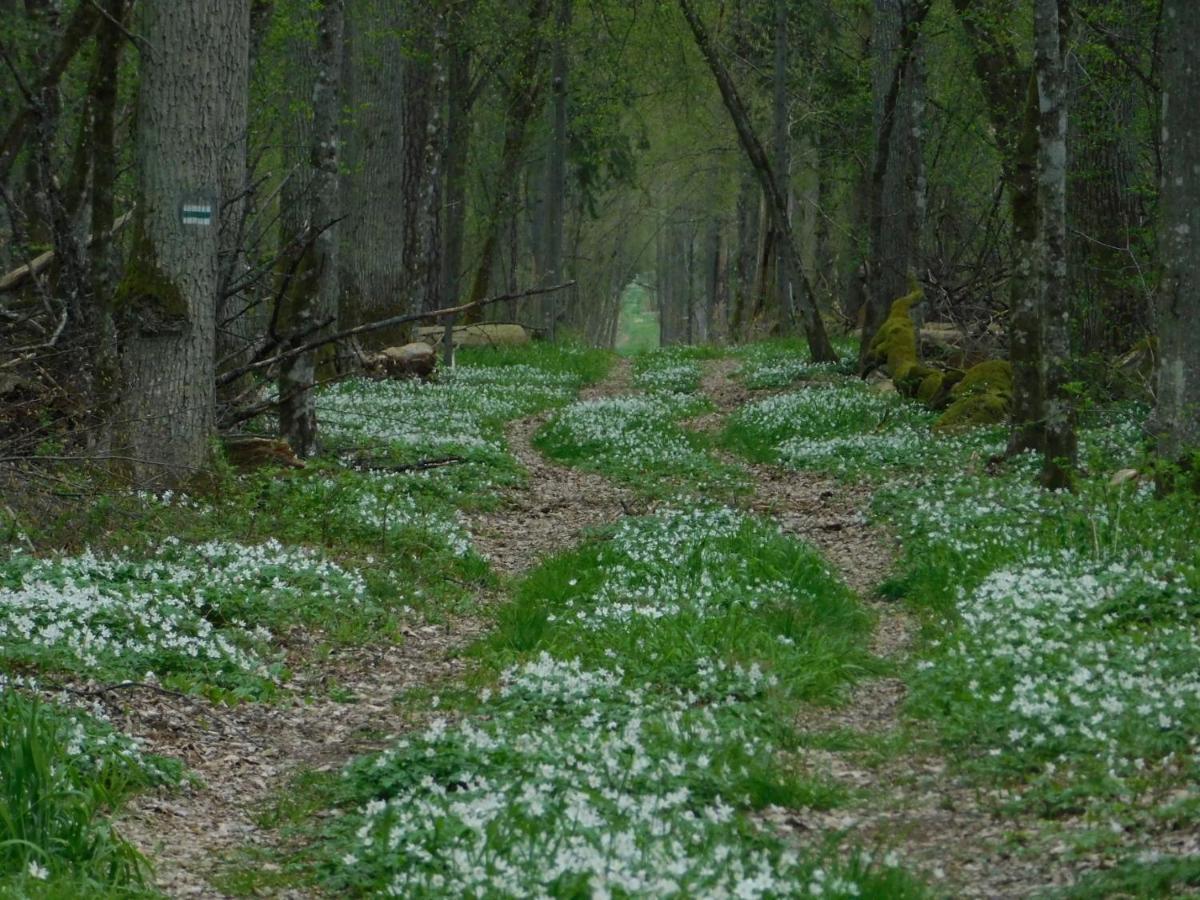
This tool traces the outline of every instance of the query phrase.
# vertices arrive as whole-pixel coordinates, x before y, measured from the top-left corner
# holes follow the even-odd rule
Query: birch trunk
[[[1043,484],[1053,489],[1069,487],[1075,463],[1076,441],[1073,404],[1067,389],[1070,359],[1070,320],[1067,272],[1066,186],[1067,176],[1067,129],[1068,123],[1066,53],[1068,18],[1067,0],[1037,0],[1035,10],[1035,61],[1039,99],[1039,191],[1041,216],[1039,289],[1042,329],[1042,367],[1045,396],[1045,416]]]

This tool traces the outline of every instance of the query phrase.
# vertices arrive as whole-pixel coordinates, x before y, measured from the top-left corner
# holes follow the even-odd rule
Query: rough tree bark
[[[791,223],[787,202],[766,152],[754,129],[747,110],[726,67],[718,55],[706,29],[688,0],[679,0],[679,4],[692,32],[698,47],[714,76],[726,107],[737,130],[740,142],[768,199],[772,223],[781,239],[785,269],[797,289],[798,317],[802,323],[812,357],[817,361],[835,361],[838,357],[828,337],[811,288],[811,282],[804,270],[799,246]]]
[[[1157,403],[1150,425],[1158,440],[1157,451],[1161,457],[1175,462],[1200,447],[1200,6],[1190,0],[1166,0],[1163,13],[1162,114],[1163,167],[1160,238],[1164,272],[1156,304],[1159,363]]]
[[[305,334],[305,341],[314,337],[309,331],[314,323],[336,317],[339,292],[338,247],[339,234],[335,222],[339,214],[339,187],[338,183],[341,52],[345,15],[345,0],[324,0],[320,14],[315,62],[316,76],[312,100],[311,184],[309,194],[309,228],[321,229],[308,246],[309,259],[300,266],[309,276],[300,282],[290,300],[289,324]],[[299,456],[310,456],[316,449],[317,424],[313,386],[316,380],[317,352],[311,351],[292,357],[282,364],[278,380],[280,433]]]
[[[1035,0],[1035,62],[1039,99],[1039,192],[1041,215],[1039,287],[1042,327],[1042,367],[1045,396],[1045,418],[1043,483],[1051,489],[1069,487],[1077,453],[1073,404],[1067,388],[1070,359],[1070,305],[1067,280],[1067,244],[1066,207],[1068,110],[1066,58],[1069,15],[1067,0]]]
[[[242,105],[230,93],[230,84],[245,83],[229,73],[247,62],[245,16],[238,3],[218,4],[203,0],[142,0],[138,33],[145,37],[137,115],[137,203],[132,251],[115,300],[115,315],[122,342],[122,393],[113,424],[113,450],[134,459],[130,472],[137,483],[177,481],[207,460],[213,430],[215,390],[214,368],[219,202],[223,143],[230,132],[228,116]]]

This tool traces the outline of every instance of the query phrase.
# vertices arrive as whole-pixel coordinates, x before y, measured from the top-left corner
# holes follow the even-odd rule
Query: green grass
[[[660,343],[660,326],[657,312],[653,306],[652,293],[640,284],[635,282],[626,287],[622,295],[620,315],[616,345],[617,352],[623,355],[634,355],[647,352],[658,348]]]
[[[703,696],[717,660],[727,666],[758,667],[776,682],[770,692],[795,700],[828,700],[871,665],[863,645],[871,626],[868,617],[818,554],[760,522],[725,510],[670,511],[648,518],[623,520],[620,525],[576,550],[545,561],[518,586],[513,603],[502,611],[497,629],[479,653],[498,666],[543,651],[596,666],[615,665],[640,682],[661,687],[681,687]]]
[[[325,888],[357,897],[389,889],[413,896],[548,894],[559,898],[586,895],[601,872],[608,887],[634,895],[699,895],[735,889],[758,871],[759,888],[774,896],[811,895],[814,882],[826,897],[920,897],[924,891],[902,871],[835,850],[797,859],[776,836],[753,825],[744,812],[769,806],[828,808],[845,800],[845,790],[789,763],[797,738],[788,724],[799,702],[837,698],[840,689],[872,667],[866,648],[870,620],[817,554],[762,523],[729,510],[707,507],[632,519],[597,534],[579,549],[545,561],[518,584],[514,600],[500,612],[497,630],[476,648],[481,689],[475,696],[441,695],[452,717],[350,766],[331,802],[346,813],[325,829],[312,855]],[[396,840],[408,849],[402,856],[387,848]]]
[[[179,766],[164,760],[143,756],[111,729],[79,713],[62,712],[29,699],[7,685],[0,692],[0,896],[73,897],[147,896],[144,859],[106,823],[104,816],[134,792],[150,785],[178,780]]]
[[[1148,900],[1152,898],[1174,898],[1194,894],[1200,886],[1200,857],[1176,857],[1145,861],[1130,861],[1122,863],[1109,870],[1087,874],[1078,884],[1066,889],[1045,895],[1056,900],[1097,900],[1101,898],[1129,898],[1133,900]]]

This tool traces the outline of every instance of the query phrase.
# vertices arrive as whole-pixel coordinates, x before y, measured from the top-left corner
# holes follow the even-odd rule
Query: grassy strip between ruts
[[[349,767],[330,790],[342,813],[324,835],[321,869],[328,889],[367,895],[483,897],[508,896],[917,897],[923,891],[894,865],[856,853],[803,859],[745,813],[768,804],[828,806],[840,796],[835,786],[797,770],[788,752],[794,739],[787,715],[799,699],[827,699],[868,665],[865,643],[870,621],[818,556],[759,521],[721,507],[674,510],[623,522],[573,552],[547,561],[520,585],[515,601],[479,651],[490,671],[507,664],[475,697],[463,697],[457,715]]]
[[[353,643],[398,637],[399,623],[417,615],[432,619],[465,602],[471,586],[490,575],[471,549],[457,509],[488,502],[497,484],[517,482],[521,474],[503,448],[504,421],[567,402],[582,384],[602,378],[612,356],[579,348],[538,346],[519,351],[464,351],[464,365],[435,383],[363,382],[341,384],[323,394],[319,407],[333,457],[317,459],[303,472],[224,473],[192,495],[104,493],[80,484],[93,499],[66,512],[63,521],[19,522],[11,531],[25,544],[67,547],[57,553],[16,551],[0,562],[0,629],[5,665],[51,681],[148,679],[230,700],[271,696],[289,676],[284,651],[292,628],[306,628],[328,643]],[[139,761],[135,745],[86,713],[63,708],[54,692],[28,681],[0,684],[0,855],[5,853],[0,896],[125,896],[142,891],[142,864],[102,819],[127,793],[177,770]],[[463,460],[428,472],[394,471],[405,462],[448,456]],[[117,532],[110,528],[114,519],[128,524]]]
[[[696,394],[701,378],[700,360],[716,354],[711,348],[669,348],[636,358],[635,381],[644,392],[575,402],[556,413],[534,438],[535,446],[554,460],[607,475],[631,486],[643,494],[658,498],[683,495],[706,497],[729,497],[747,489],[744,474],[736,467],[721,463],[707,451],[707,436],[683,428],[677,421],[709,410],[709,401]]]
[[[1200,776],[1200,569],[1195,542],[1200,516],[1194,496],[1160,496],[1144,481],[1109,482],[1113,470],[1138,463],[1142,409],[1126,404],[1091,409],[1084,418],[1080,435],[1085,471],[1073,493],[1048,494],[1035,487],[1038,460],[1031,454],[999,466],[992,455],[1003,450],[1003,434],[986,428],[956,438],[931,439],[922,411],[850,384],[816,387],[754,403],[734,416],[725,439],[754,458],[887,482],[874,501],[875,517],[897,531],[905,548],[898,572],[884,588],[924,612],[928,627],[910,678],[910,712],[937,721],[939,737],[960,764],[1002,789],[1012,805],[1045,817],[1048,836],[1062,832],[1068,855],[1104,853],[1126,861],[1129,884],[1195,877],[1178,859],[1197,850],[1185,837],[1200,825],[1200,807],[1187,800]],[[1069,830],[1057,827],[1059,817],[1074,820]]]

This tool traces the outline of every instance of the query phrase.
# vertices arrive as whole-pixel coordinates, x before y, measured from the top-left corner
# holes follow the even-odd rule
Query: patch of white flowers
[[[268,671],[253,649],[271,636],[267,630],[238,616],[239,608],[252,598],[256,604],[301,600],[307,592],[318,591],[343,603],[361,603],[367,587],[360,577],[306,549],[285,547],[274,540],[257,545],[212,541],[190,547],[170,538],[148,559],[134,560],[85,552],[75,556],[52,558],[14,556],[0,576],[0,640],[10,651],[87,671],[109,666],[136,667],[139,675],[152,665],[229,667],[263,677]]]
[[[726,542],[752,527],[750,518],[728,508],[665,509],[649,519],[626,519],[620,523],[599,562],[606,576],[598,587],[566,602],[557,617],[589,630],[667,619],[684,614],[704,617],[714,605],[725,615],[731,604],[753,610],[769,603],[805,604],[813,598],[796,585],[782,579],[765,580],[749,575],[749,560],[730,551]]]
[[[686,357],[672,347],[644,355],[638,358],[633,382],[637,387],[647,391],[662,391],[674,393],[693,393],[700,387],[702,370],[701,365],[697,360]]]
[[[462,366],[441,374],[436,382],[356,379],[338,383],[320,392],[316,406],[324,433],[334,440],[357,448],[379,443],[419,455],[460,454],[490,459],[502,455],[505,450],[496,424],[571,398],[578,385],[574,376],[522,365],[487,367]]]
[[[569,447],[574,453],[617,460],[624,466],[635,468],[677,467],[684,470],[706,460],[704,454],[691,446],[683,432],[670,424],[672,420],[699,408],[694,400],[683,395],[663,392],[650,394],[613,397],[576,402],[557,413],[544,430],[540,439],[553,446]]]
[[[1053,555],[1036,555],[988,574],[975,590],[960,592],[959,613],[962,624],[923,677],[964,681],[972,695],[969,702],[986,707],[1005,727],[997,748],[1046,756],[1055,753],[1102,758],[1111,774],[1123,774],[1137,766],[1127,754],[1131,746],[1168,752],[1187,749],[1189,738],[1200,731],[1200,631],[1194,623],[1200,598],[1171,573],[1172,565],[1137,558],[1100,564],[1069,551]]]
[[[443,548],[460,557],[468,555],[472,548],[469,535],[460,512],[444,504],[427,502],[413,491],[414,484],[436,473],[433,469],[428,472],[405,473],[371,472],[350,477],[298,480],[293,487],[297,499],[314,509],[327,522],[345,518],[355,527],[391,535],[406,533],[416,536],[428,546]]]
[[[693,706],[686,697],[621,687],[620,672],[583,669],[577,661],[559,661],[546,656],[504,673],[499,703],[488,716],[449,725],[439,720],[416,738],[403,740],[370,763],[365,775],[408,782],[386,799],[375,799],[363,806],[354,849],[341,859],[344,867],[369,871],[366,880],[393,896],[497,897],[551,897],[573,885],[590,896],[729,897],[857,896],[858,883],[834,873],[804,868],[795,854],[768,838],[750,839],[729,798],[698,793],[696,786],[736,778],[748,762],[773,752],[758,736],[719,717],[719,706]]]

